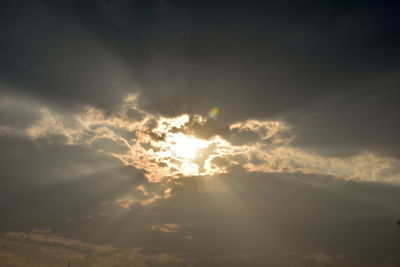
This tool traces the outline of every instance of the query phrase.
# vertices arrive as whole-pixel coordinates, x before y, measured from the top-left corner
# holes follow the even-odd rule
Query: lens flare
[[[216,119],[218,114],[219,114],[220,110],[218,109],[220,108],[214,107],[209,111],[209,115],[208,113],[209,118],[214,119]]]

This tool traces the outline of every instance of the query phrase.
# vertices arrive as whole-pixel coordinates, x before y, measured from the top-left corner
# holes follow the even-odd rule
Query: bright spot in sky
[[[215,107],[211,109],[208,115],[210,117],[208,118],[215,119],[216,119],[218,114],[219,114],[220,111],[219,108]]]
[[[208,142],[204,140],[202,140],[192,136],[188,136],[181,133],[179,133],[171,136],[169,141],[171,145],[171,149],[174,154],[179,157],[185,159],[193,159],[196,157],[197,153],[200,149],[206,148],[208,146]]]

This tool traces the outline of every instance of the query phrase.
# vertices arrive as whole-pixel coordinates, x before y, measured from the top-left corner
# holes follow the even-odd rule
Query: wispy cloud
[[[41,118],[23,131],[32,140],[44,139],[55,135],[63,136],[66,144],[87,146],[118,159],[125,165],[130,165],[143,171],[150,182],[163,182],[190,176],[207,176],[229,172],[232,166],[239,166],[250,172],[283,173],[300,173],[332,176],[340,179],[351,180],[389,182],[400,181],[400,163],[397,159],[378,155],[368,151],[345,158],[324,156],[305,151],[291,144],[296,134],[287,123],[280,121],[265,121],[252,119],[227,125],[228,132],[225,136],[214,135],[205,140],[196,137],[198,130],[209,126],[206,117],[196,114],[185,114],[175,117],[165,117],[147,112],[139,107],[137,95],[128,95],[111,114],[87,105],[81,112],[67,115],[54,113],[46,107],[40,107]],[[119,202],[122,207],[127,207],[136,200],[129,198],[120,198]],[[4,133],[12,134],[20,130],[3,125]],[[190,146],[191,142],[198,145],[195,150],[182,153],[181,149],[188,149],[184,146]],[[238,144],[233,140],[243,139]],[[252,138],[241,138],[246,135]]]
[[[149,255],[144,255],[140,253],[141,248],[125,249],[118,249],[114,247],[89,244],[78,240],[66,238],[49,230],[42,230],[38,229],[27,233],[19,232],[10,232],[4,235],[0,240],[4,249],[1,250],[0,259],[5,266],[58,266],[63,265],[67,260],[71,260],[74,266],[122,266],[118,264],[122,262],[124,267],[130,264],[142,263],[142,266],[148,266],[145,261],[152,260],[153,257]],[[162,259],[162,254],[159,259]]]
[[[233,260],[244,260],[252,258],[252,255],[242,254],[232,254],[213,257],[187,257],[182,254],[162,252],[156,253],[143,252],[143,248],[119,248],[109,245],[98,245],[86,243],[79,240],[67,238],[48,229],[37,229],[27,233],[21,232],[11,232],[7,233],[0,238],[0,244],[2,248],[0,251],[0,262],[5,266],[40,266],[47,267],[64,265],[69,259],[74,266],[135,266],[162,266],[166,265],[185,266],[189,263],[202,262],[221,262]],[[176,232],[180,227],[175,224],[163,224],[165,225],[154,226],[152,230],[167,232]]]
[[[344,258],[344,255],[331,255],[321,252],[315,252],[313,253],[307,254],[303,256],[303,259],[309,260],[318,265],[332,264],[332,263],[336,261]]]
[[[175,223],[164,223],[164,224],[146,225],[145,228],[150,230],[153,231],[158,231],[168,233],[174,232],[178,232],[180,230],[181,226]]]

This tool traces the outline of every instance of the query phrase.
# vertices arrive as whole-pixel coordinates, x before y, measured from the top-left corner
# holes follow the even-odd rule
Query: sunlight
[[[193,159],[196,157],[197,153],[200,149],[206,148],[208,146],[208,142],[204,140],[202,140],[192,136],[187,136],[181,133],[179,133],[171,136],[168,141],[171,145],[171,149],[174,154],[179,157],[185,159]]]

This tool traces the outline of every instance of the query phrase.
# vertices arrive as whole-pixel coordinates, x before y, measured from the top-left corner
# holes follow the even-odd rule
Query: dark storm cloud
[[[68,1],[29,3],[5,1],[2,5],[1,63],[0,68],[2,80],[25,92],[70,106],[87,103],[110,108],[127,92],[140,91],[142,104],[146,109],[168,115],[175,115],[185,112],[205,113],[215,105],[222,110],[220,119],[230,121],[250,118],[283,118],[298,128],[298,144],[331,155],[347,155],[367,149],[394,156],[399,156],[394,144],[399,130],[397,120],[399,112],[396,101],[399,84],[399,55],[396,49],[400,43],[398,32],[399,22],[396,15],[399,8],[397,4],[387,4],[374,1],[348,3],[307,1],[265,3],[253,2],[244,4],[234,1],[230,3],[169,1],[150,1],[145,3],[137,1]]]
[[[15,88],[32,95],[54,101],[59,104],[71,106],[84,103],[92,103],[107,107],[111,106],[113,100],[119,100],[127,90],[131,90],[133,85],[122,64],[115,55],[114,51],[107,48],[107,43],[92,30],[89,25],[82,24],[76,19],[42,2],[22,3],[18,1],[10,4],[2,3],[1,11],[2,15],[1,24],[2,31],[1,38],[1,53],[0,76],[3,82],[10,84]]]
[[[275,120],[287,123],[294,137],[292,147],[309,156],[324,156],[321,161],[315,160],[314,171],[325,161],[339,159],[339,165],[367,150],[378,156],[361,158],[363,165],[381,157],[398,157],[400,65],[399,4],[383,1],[274,1],[178,1],[74,0],[70,1],[0,1],[0,203],[1,217],[0,260],[9,257],[10,246],[21,250],[16,255],[29,255],[45,243],[49,252],[66,244],[85,248],[59,254],[79,257],[81,266],[100,262],[110,267],[118,257],[122,266],[140,262],[145,266],[287,266],[295,265],[386,266],[400,264],[397,254],[400,235],[395,223],[400,213],[399,185],[348,181],[312,174],[247,173],[241,166],[230,167],[229,174],[208,178],[203,177],[180,179],[171,192],[164,193],[165,184],[148,182],[142,172],[94,149],[101,149],[113,153],[124,153],[106,138],[95,140],[92,149],[78,144],[66,145],[68,137],[61,130],[74,130],[72,115],[82,105],[93,105],[112,115],[127,93],[138,93],[139,106],[148,113],[130,114],[130,118],[156,114],[175,116],[185,113],[197,113],[205,116],[215,106],[221,110],[216,121],[210,120],[203,125],[189,125],[204,139],[218,134],[239,145],[255,142],[261,137],[253,130],[229,133],[229,124],[250,119]],[[26,130],[41,118],[39,107],[57,111],[65,122],[60,131],[46,132],[35,140],[28,139]],[[132,133],[109,126],[109,130],[128,139]],[[94,263],[87,259],[99,251],[107,251]],[[300,153],[293,153],[293,159],[302,159]],[[49,266],[60,264],[52,258]],[[251,163],[257,164],[258,158],[253,156]],[[384,161],[383,174],[396,170],[386,170]]]
[[[204,113],[212,106],[220,106],[222,119],[232,121],[250,117],[263,118],[284,118],[298,129],[299,145],[312,147],[315,139],[321,153],[336,155],[346,155],[366,149],[376,150],[384,154],[397,155],[395,137],[399,130],[396,121],[399,113],[397,99],[399,56],[396,48],[399,44],[397,19],[394,10],[398,7],[381,5],[374,3],[363,3],[346,6],[301,2],[297,4],[260,5],[256,4],[226,6],[214,9],[212,17],[216,16],[222,25],[216,27],[203,17],[197,19],[198,9],[191,9],[194,18],[188,18],[172,7],[168,12],[176,12],[174,21],[161,17],[159,25],[163,32],[162,39],[154,44],[158,60],[145,69],[149,78],[140,82],[148,108],[167,114],[194,110]],[[165,49],[164,43],[172,39],[181,48],[177,51]],[[187,24],[189,37],[181,33]]]

